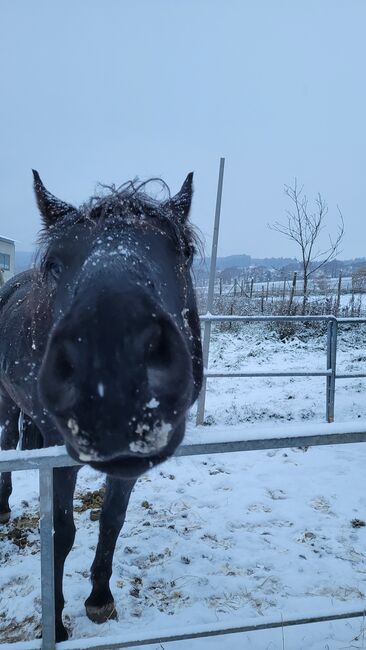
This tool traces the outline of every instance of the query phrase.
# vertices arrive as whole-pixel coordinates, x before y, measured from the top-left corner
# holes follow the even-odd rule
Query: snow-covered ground
[[[98,523],[90,519],[90,511],[97,508],[102,477],[86,468],[80,472],[75,503],[77,532],[75,544],[65,566],[65,620],[73,638],[148,633],[152,629],[163,634],[200,624],[240,625],[252,620],[277,619],[330,612],[365,609],[366,579],[366,499],[363,491],[366,459],[366,444],[340,446],[242,453],[173,459],[140,479],[132,496],[127,517],[116,551],[112,581],[119,619],[97,627],[86,618],[83,603],[90,590],[88,577],[97,539]],[[40,606],[40,572],[37,512],[37,473],[21,472],[14,474],[13,521],[0,529],[0,641],[6,642],[30,639],[39,634]],[[266,378],[262,379],[217,379],[208,381],[206,423],[222,429],[222,438],[230,425],[262,422],[275,428],[285,421],[324,422],[325,404],[325,378]],[[268,326],[251,325],[222,332],[214,327],[211,354],[211,369],[323,370],[325,366],[325,337],[297,337],[283,344]],[[152,650],[218,650],[222,648],[266,650],[335,650],[366,647],[363,618],[352,620],[151,646]],[[361,372],[366,370],[366,325],[355,330],[343,328],[339,337],[338,372]],[[336,398],[336,418],[339,422],[366,419],[365,380],[338,380]],[[190,436],[194,436],[193,412],[189,422]]]

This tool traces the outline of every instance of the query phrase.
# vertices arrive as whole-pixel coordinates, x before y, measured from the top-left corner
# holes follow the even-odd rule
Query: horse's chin
[[[127,457],[121,457],[111,461],[99,462],[91,462],[89,463],[92,468],[111,476],[122,479],[127,479],[138,478],[150,469],[167,459],[167,455],[162,455],[160,456],[153,456],[149,458]]]
[[[83,464],[90,465],[93,469],[114,477],[124,479],[138,478],[147,471],[167,459],[169,455],[163,452],[158,455],[148,457],[126,456],[122,455],[113,459],[105,461],[87,459],[83,454],[76,451],[73,446],[66,442],[66,448],[68,453],[72,459]]]
[[[142,456],[135,454],[121,454],[111,459],[105,460],[92,453],[88,454],[76,449],[68,440],[65,440],[66,449],[71,458],[80,463],[89,465],[96,470],[117,478],[125,479],[138,478],[150,469],[166,460],[173,455],[176,449],[182,441],[185,429],[185,422],[183,421],[178,426],[168,444],[157,452]]]

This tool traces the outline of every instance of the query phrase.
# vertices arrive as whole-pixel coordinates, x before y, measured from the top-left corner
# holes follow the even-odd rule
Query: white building
[[[14,241],[4,237],[0,236],[0,269],[2,270],[3,276],[5,281],[12,277],[15,272],[15,245]]]

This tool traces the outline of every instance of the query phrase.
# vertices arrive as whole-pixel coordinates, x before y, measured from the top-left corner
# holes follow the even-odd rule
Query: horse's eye
[[[63,267],[62,263],[56,260],[51,259],[46,262],[46,269],[48,273],[52,276],[54,280],[58,281],[63,271]]]

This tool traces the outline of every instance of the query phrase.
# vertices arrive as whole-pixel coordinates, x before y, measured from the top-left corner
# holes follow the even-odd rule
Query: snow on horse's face
[[[198,319],[190,275],[190,269],[194,247],[192,232],[187,220],[192,198],[192,174],[188,175],[178,195],[163,201],[154,200],[145,193],[145,185],[127,184],[100,197],[94,198],[78,209],[55,198],[45,189],[38,174],[34,171],[37,202],[44,221],[41,289],[51,305],[52,321],[40,370],[38,388],[40,401],[56,425],[71,456],[109,474],[121,477],[137,476],[173,453],[184,434],[186,412],[198,394],[202,376]]]

